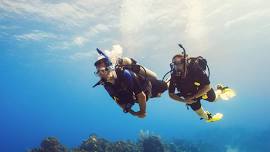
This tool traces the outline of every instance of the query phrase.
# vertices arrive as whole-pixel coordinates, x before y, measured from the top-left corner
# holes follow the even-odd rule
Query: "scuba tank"
[[[199,57],[193,57],[188,59],[188,63],[195,67],[195,68],[200,70],[206,73],[207,70],[207,75],[209,79],[210,77],[210,71],[209,67],[207,63],[207,60],[201,56],[197,56]]]
[[[121,67],[123,66],[123,67],[132,71],[135,73],[136,73],[148,79],[157,79],[157,74],[152,71],[148,69],[143,66],[137,64],[137,60],[136,62],[134,59],[126,57],[122,57],[124,58],[119,58],[117,61],[117,65]]]

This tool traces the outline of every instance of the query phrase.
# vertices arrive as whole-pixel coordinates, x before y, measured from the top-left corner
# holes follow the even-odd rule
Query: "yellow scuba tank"
[[[139,73],[141,75],[146,77],[150,79],[157,79],[157,74],[152,71],[148,69],[143,66],[140,65],[140,68],[135,71],[135,73]],[[137,65],[136,63],[137,63],[134,59],[126,57],[125,57],[118,59],[119,62],[117,63],[124,66],[128,66]]]

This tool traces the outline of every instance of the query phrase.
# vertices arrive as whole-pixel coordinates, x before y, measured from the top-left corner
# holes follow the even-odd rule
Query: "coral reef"
[[[141,131],[138,141],[118,141],[114,142],[101,138],[94,134],[90,135],[88,139],[82,142],[80,146],[68,150],[63,145],[59,143],[57,139],[53,137],[50,137],[46,139],[41,143],[40,148],[34,148],[29,152],[199,152],[210,151],[203,145],[208,145],[205,143],[194,143],[184,140],[177,139],[170,141],[166,141],[162,140],[159,136],[152,134],[146,131],[146,132]],[[211,151],[221,151],[210,146],[212,148]]]
[[[157,136],[153,134],[150,134],[149,131],[140,131],[140,137],[139,135],[138,146],[142,149],[139,149],[143,152],[164,152],[165,150],[165,145],[166,144],[162,143],[161,137]]]
[[[133,143],[130,141],[124,141],[110,142],[107,140],[103,138],[100,138],[95,135],[91,135],[86,141],[83,141],[83,142],[79,147],[72,150],[74,152],[139,152],[138,147],[135,143]]]
[[[49,137],[45,139],[44,139],[40,145],[40,148],[35,148],[30,151],[31,152],[68,152],[68,149],[66,148],[61,144],[60,143],[55,137]]]

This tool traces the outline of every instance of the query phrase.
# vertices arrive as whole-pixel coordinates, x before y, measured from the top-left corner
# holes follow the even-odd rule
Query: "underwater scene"
[[[0,152],[266,152],[270,151],[270,100],[268,96],[270,92],[270,59],[270,0],[227,0],[223,1],[177,0],[54,0],[0,0]]]

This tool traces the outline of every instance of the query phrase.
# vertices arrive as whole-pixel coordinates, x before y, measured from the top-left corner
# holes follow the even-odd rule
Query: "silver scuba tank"
[[[140,65],[140,68],[134,73],[138,72],[140,75],[145,76],[150,79],[157,79],[157,74],[154,72]],[[118,64],[123,65],[127,65],[125,66],[131,65],[129,66],[136,65],[136,61],[134,59],[126,57],[124,57],[117,60],[119,61]]]

